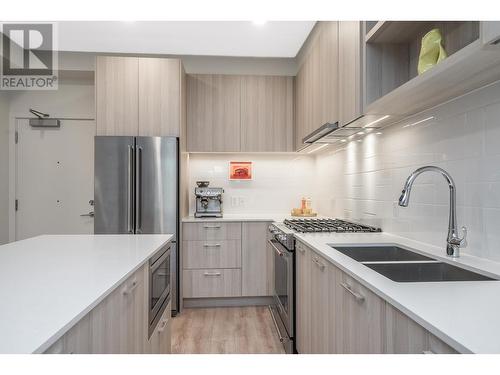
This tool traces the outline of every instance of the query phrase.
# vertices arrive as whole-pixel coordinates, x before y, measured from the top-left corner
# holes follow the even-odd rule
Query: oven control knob
[[[282,234],[279,234],[277,237],[277,239],[281,242],[287,241],[286,240],[286,235]]]

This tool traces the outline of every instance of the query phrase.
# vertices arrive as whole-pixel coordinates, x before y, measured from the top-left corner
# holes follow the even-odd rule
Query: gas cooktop
[[[283,222],[288,228],[297,232],[305,233],[322,232],[352,233],[363,233],[361,232],[370,233],[381,232],[382,230],[378,228],[362,224],[355,223],[344,220],[336,219],[288,219]]]

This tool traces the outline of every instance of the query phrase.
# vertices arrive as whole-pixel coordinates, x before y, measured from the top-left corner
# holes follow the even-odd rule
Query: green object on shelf
[[[446,58],[447,54],[442,44],[442,36],[440,30],[436,28],[430,31],[422,38],[422,42],[421,47],[418,64],[418,74],[421,74],[437,64],[438,63]]]

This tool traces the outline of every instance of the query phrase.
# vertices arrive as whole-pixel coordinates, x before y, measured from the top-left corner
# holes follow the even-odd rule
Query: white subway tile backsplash
[[[444,179],[439,174],[425,173],[419,176],[413,188],[409,208],[398,207],[397,201],[407,177],[416,168],[426,165],[436,165],[446,170],[452,175],[457,187],[457,214],[459,226],[465,225],[469,228],[468,247],[462,250],[470,254],[494,260],[500,261],[500,82],[491,85],[382,130],[382,135],[369,134],[362,142],[349,142],[342,151],[319,154],[316,159],[316,174],[322,178],[317,181],[334,187],[335,205],[321,205],[319,213],[369,223],[379,223],[383,230],[428,243],[444,247],[447,233],[449,208],[449,189]],[[327,190],[318,186],[316,193],[317,201],[327,201],[321,197]],[[408,125],[430,117],[434,118],[412,126]]]

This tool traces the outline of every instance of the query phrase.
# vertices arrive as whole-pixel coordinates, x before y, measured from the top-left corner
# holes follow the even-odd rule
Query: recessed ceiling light
[[[256,26],[262,26],[266,24],[268,22],[265,20],[253,20],[252,23]]]
[[[363,131],[361,131],[356,134],[360,135],[364,135],[366,133]]]
[[[376,135],[381,135],[383,133],[381,132],[376,132]]]
[[[342,141],[343,143],[348,141],[345,139],[341,139],[341,143]]]
[[[357,142],[362,142],[362,139],[358,139]]]
[[[364,127],[368,127],[373,125],[390,117],[389,115],[385,115],[380,118],[369,123],[364,126]]]
[[[328,146],[328,144],[324,144],[320,146],[307,152],[308,154],[313,153]]]

